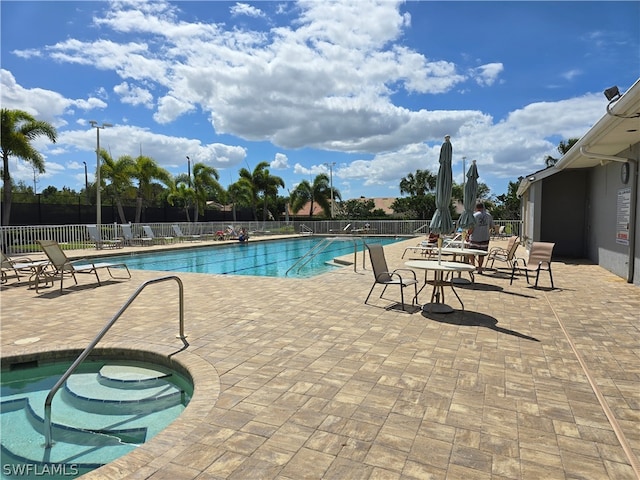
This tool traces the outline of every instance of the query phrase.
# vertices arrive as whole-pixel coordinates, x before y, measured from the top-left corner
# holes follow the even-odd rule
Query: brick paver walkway
[[[456,287],[467,309],[449,314],[403,313],[387,307],[400,297],[390,287],[382,300],[374,294],[370,306],[362,303],[372,283],[371,270],[355,273],[348,267],[307,280],[184,274],[187,350],[177,338],[178,298],[175,282],[149,285],[106,336],[101,347],[124,347],[169,355],[189,368],[195,380],[195,394],[185,412],[169,428],[130,454],[87,475],[97,479],[411,479],[637,479],[640,444],[640,289],[599,267],[584,262],[557,261],[553,264],[556,289],[532,289],[521,276],[511,286],[504,272],[476,276],[476,284]],[[3,361],[14,355],[84,348],[142,282],[165,274],[132,270],[131,281],[110,281],[98,288],[89,276],[80,276],[78,287],[45,289],[39,294],[10,280],[0,294],[2,309],[1,343]],[[390,267],[403,267],[403,247],[417,243],[415,239],[384,247]],[[460,308],[453,296],[447,295],[448,304]],[[541,286],[548,287],[548,276],[541,274]],[[429,300],[426,290],[420,296],[421,303]]]

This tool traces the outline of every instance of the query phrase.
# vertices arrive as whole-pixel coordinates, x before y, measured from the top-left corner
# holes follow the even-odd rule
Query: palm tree
[[[203,163],[194,163],[193,170],[192,188],[194,192],[195,207],[194,210],[194,222],[197,222],[199,213],[203,213],[207,200],[212,199],[219,200],[223,195],[224,189],[219,183],[219,174],[215,168],[208,166]]]
[[[135,162],[130,156],[126,155],[120,157],[114,161],[110,154],[105,149],[100,149],[101,165],[101,169],[100,173],[101,179],[110,181],[109,187],[115,200],[121,223],[127,223],[122,203],[122,198],[132,186],[132,179],[136,171]]]
[[[166,186],[171,186],[172,182],[171,175],[168,171],[158,166],[155,160],[149,157],[144,156],[140,156],[135,159],[135,171],[132,176],[138,180],[138,187],[136,209],[135,223],[140,223],[144,200],[148,202],[151,198],[153,191],[153,180],[158,180]]]
[[[323,173],[316,176],[312,184],[305,180],[300,183],[294,190],[291,195],[292,199],[292,212],[297,213],[307,202],[311,202],[310,207],[310,216],[313,217],[314,202],[321,206],[326,217],[331,217],[331,198],[342,200],[339,190],[333,187],[333,196],[331,188],[329,176]]]
[[[564,156],[579,139],[577,138],[571,138],[566,142],[561,140],[557,146],[557,150],[560,154]],[[544,161],[547,168],[554,166],[557,162],[559,160],[551,156],[546,156]]]
[[[267,169],[264,169],[261,177],[260,188],[263,194],[264,205],[263,208],[263,222],[267,220],[267,216],[269,212],[268,203],[269,198],[273,198],[275,205],[277,201],[278,186],[284,188],[285,184],[283,179],[277,176],[271,175]]]
[[[227,190],[227,196],[228,200],[232,205],[232,214],[233,222],[235,223],[237,219],[237,213],[236,208],[238,205],[243,206],[252,206],[253,192],[252,186],[246,178],[240,178],[238,181],[230,185]]]
[[[186,175],[184,177],[179,175],[180,179],[176,183],[169,186],[170,190],[169,194],[167,196],[167,200],[170,205],[175,205],[176,203],[184,209],[188,223],[190,220],[189,208],[196,198],[194,190],[190,187],[186,181]]]
[[[239,172],[240,180],[244,180],[245,187],[249,187],[251,194],[251,203],[253,211],[254,220],[257,221],[258,219],[257,209],[260,198],[262,192],[264,205],[263,210],[263,220],[266,220],[268,208],[267,208],[269,196],[276,196],[278,187],[284,187],[284,181],[279,177],[270,175],[268,168],[270,164],[265,161],[259,163],[251,173],[248,169],[242,168]]]
[[[401,179],[400,186],[400,190],[401,194],[408,194],[411,196],[423,196],[431,192],[436,188],[437,176],[432,174],[429,170],[422,170],[418,169],[414,174],[411,173]]]
[[[2,225],[9,225],[12,197],[12,182],[9,170],[9,157],[14,156],[20,158],[31,165],[36,172],[45,173],[45,161],[41,154],[31,146],[31,141],[38,137],[44,135],[55,144],[57,135],[56,129],[49,123],[37,120],[27,112],[20,110],[1,109],[0,146],[3,163],[2,173],[3,177],[3,198]]]

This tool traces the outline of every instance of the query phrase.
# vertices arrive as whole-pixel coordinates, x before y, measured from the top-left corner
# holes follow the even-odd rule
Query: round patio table
[[[415,302],[418,303],[418,296],[428,283],[433,286],[431,298],[429,303],[423,305],[423,311],[427,311],[430,313],[451,313],[455,310],[445,303],[444,290],[445,285],[450,287],[464,310],[464,305],[462,301],[455,290],[453,282],[453,276],[446,276],[450,279],[445,279],[444,273],[451,274],[457,272],[469,272],[473,271],[475,267],[466,263],[431,260],[413,260],[405,262],[405,266],[414,269],[420,269],[425,271],[425,278],[424,283],[416,295]],[[428,273],[430,270],[434,272],[434,276],[433,280],[428,280]]]

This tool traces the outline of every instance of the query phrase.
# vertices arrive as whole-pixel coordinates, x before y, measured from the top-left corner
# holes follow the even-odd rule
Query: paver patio
[[[131,453],[83,477],[99,479],[332,479],[639,479],[640,427],[640,289],[597,266],[583,261],[557,260],[553,265],[556,290],[531,288],[521,276],[511,286],[505,272],[476,275],[475,285],[456,287],[467,309],[449,314],[407,314],[387,307],[400,295],[390,287],[382,300],[372,294],[371,305],[362,304],[373,281],[371,270],[355,272],[349,266],[305,280],[179,273],[185,287],[185,324],[190,346],[181,352],[182,342],[177,338],[178,294],[173,281],[147,287],[98,346],[123,347],[170,355],[189,369],[195,380],[195,395],[182,416],[157,436]],[[107,281],[99,288],[91,277],[80,277],[78,287],[42,289],[39,295],[10,279],[0,293],[2,357],[85,347],[142,282],[166,273],[132,270],[131,281]],[[404,247],[417,243],[412,239],[384,247],[390,267],[402,267]],[[456,309],[460,308],[452,294],[445,299]],[[548,277],[542,272],[540,284],[548,287]],[[429,301],[425,290],[419,301]]]

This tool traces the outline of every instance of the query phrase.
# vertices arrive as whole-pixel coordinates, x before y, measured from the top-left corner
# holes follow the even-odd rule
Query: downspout
[[[581,145],[580,153],[585,156],[590,158],[599,159],[603,161],[611,161],[623,163],[629,162],[633,167],[633,175],[631,175],[632,184],[631,193],[630,218],[629,231],[630,239],[629,244],[628,267],[628,272],[627,283],[633,283],[635,262],[636,226],[637,207],[638,195],[638,183],[639,179],[638,162],[636,159],[605,155],[587,151],[585,147]]]

